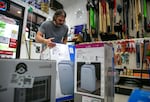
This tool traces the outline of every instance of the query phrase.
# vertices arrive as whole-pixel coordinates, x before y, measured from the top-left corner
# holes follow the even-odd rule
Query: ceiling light
[[[21,14],[21,11],[17,11],[18,14]]]

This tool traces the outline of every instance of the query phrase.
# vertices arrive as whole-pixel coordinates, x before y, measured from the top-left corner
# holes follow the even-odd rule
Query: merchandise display
[[[116,90],[116,93],[121,93],[129,95],[135,87],[143,88],[144,89],[150,86],[149,81],[149,74],[150,76],[149,69],[149,60],[150,62],[149,55],[149,48],[150,42],[149,44],[149,39],[129,39],[125,40],[120,40],[111,42],[114,48],[114,66],[119,75],[119,80],[116,84],[115,86]],[[122,91],[123,90],[125,91]]]
[[[0,102],[32,102],[34,101],[39,102],[44,101],[51,102],[55,102],[56,98],[55,100],[56,79],[56,61],[44,60],[32,60],[14,59],[0,59],[0,66],[1,64],[0,71]]]
[[[114,86],[113,70],[112,63],[113,55],[112,46],[110,46],[110,45],[98,42],[99,43],[85,43],[76,45],[75,58],[75,82],[74,86],[75,96],[74,98],[75,102],[86,102],[87,99],[84,97],[88,97],[89,100],[97,100],[97,102],[105,102],[103,101],[107,100],[107,102],[113,102],[114,98]]]
[[[115,102],[115,98],[116,94],[129,95],[128,102],[140,101],[145,102],[149,102],[150,91],[150,11],[150,0],[87,0],[82,2],[79,0],[66,1],[62,0],[59,1],[55,0],[0,0],[0,102]],[[45,32],[41,30],[46,26],[42,23],[46,21],[48,22],[52,20],[53,21],[52,25],[61,31],[53,30],[55,37],[49,38]],[[58,14],[54,12],[59,9],[63,9],[67,12],[61,14],[67,19],[56,19],[53,14],[59,17]],[[43,38],[48,38],[43,40],[39,41],[36,39],[38,34]],[[60,37],[60,41],[64,41],[65,44],[57,42],[54,42]],[[66,32],[59,26],[65,24]],[[59,36],[65,32],[67,35],[62,38]],[[44,26],[39,30],[41,23]],[[46,46],[51,44],[57,46]],[[38,33],[40,30],[42,34]],[[51,39],[51,41],[47,40]]]
[[[109,41],[122,39],[141,38],[149,37],[150,29],[150,14],[148,11],[150,8],[149,3],[150,5],[150,1],[148,0],[120,0],[100,0],[102,1],[94,0],[87,0],[86,6],[87,12],[87,20],[88,18],[87,25],[88,32],[91,36],[91,38],[94,38],[93,42],[96,39],[104,41]],[[100,34],[100,38],[98,37]]]
[[[62,98],[66,98],[66,99],[73,95],[74,77],[74,63],[73,58],[70,57],[73,57],[74,53],[73,45],[69,47],[69,46],[64,44],[56,43],[56,46],[52,48],[47,48],[43,51],[42,51],[41,55],[41,59],[46,60],[56,60],[57,65],[56,68],[57,72],[56,87],[56,100],[58,100]]]

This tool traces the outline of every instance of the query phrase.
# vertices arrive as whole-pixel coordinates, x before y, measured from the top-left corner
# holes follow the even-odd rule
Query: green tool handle
[[[147,17],[147,11],[146,0],[144,0],[144,17]]]
[[[146,0],[144,0],[144,5],[143,9],[144,17],[144,28],[146,32],[147,30],[147,7]]]

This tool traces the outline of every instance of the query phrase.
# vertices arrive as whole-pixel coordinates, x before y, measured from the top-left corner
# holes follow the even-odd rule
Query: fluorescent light
[[[21,14],[21,11],[17,11],[18,14]]]

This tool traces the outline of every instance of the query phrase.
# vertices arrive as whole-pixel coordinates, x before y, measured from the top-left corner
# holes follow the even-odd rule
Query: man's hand
[[[45,39],[45,42],[47,46],[51,48],[56,46],[56,45],[52,40],[55,38],[48,38],[50,39]]]
[[[53,41],[54,38],[51,38],[47,39],[43,38],[43,34],[39,31],[38,31],[35,38],[36,42],[42,43],[45,44],[49,47],[55,47],[56,45]]]

